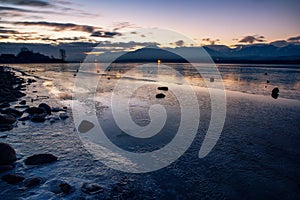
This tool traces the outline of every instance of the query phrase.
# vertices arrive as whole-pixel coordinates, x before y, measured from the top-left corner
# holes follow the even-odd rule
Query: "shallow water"
[[[3,132],[9,136],[0,140],[11,144],[17,151],[18,156],[17,167],[12,171],[26,177],[35,176],[40,176],[44,178],[44,183],[40,186],[28,189],[23,188],[19,185],[9,186],[0,180],[0,195],[5,199],[25,198],[36,199],[58,199],[62,198],[71,199],[81,198],[94,199],[125,199],[130,197],[134,199],[253,199],[261,198],[266,199],[295,199],[300,196],[300,126],[298,122],[300,118],[300,79],[299,75],[300,69],[292,68],[253,66],[249,67],[234,65],[218,66],[224,82],[227,96],[227,114],[224,128],[216,146],[205,158],[199,160],[198,153],[209,125],[211,114],[209,94],[202,79],[196,73],[186,70],[182,72],[186,77],[187,82],[191,84],[197,96],[200,112],[200,121],[196,137],[188,150],[176,161],[165,168],[153,172],[141,174],[135,174],[120,172],[107,167],[89,153],[84,147],[75,129],[71,110],[67,111],[70,117],[65,121],[59,121],[53,124],[48,123],[38,124],[30,122],[18,123],[18,127],[9,132]],[[134,152],[143,152],[156,150],[170,142],[175,135],[180,119],[180,111],[178,102],[175,95],[171,90],[167,92],[167,97],[158,101],[155,97],[157,86],[184,87],[182,77],[168,71],[161,71],[159,79],[150,73],[141,73],[127,74],[122,83],[130,88],[139,83],[146,84],[134,93],[129,103],[131,117],[138,125],[147,125],[150,121],[148,112],[151,105],[158,103],[163,105],[167,112],[168,116],[166,124],[160,133],[153,138],[140,140],[126,135],[116,124],[112,117],[111,98],[112,90],[124,72],[129,66],[122,68],[123,64],[104,74],[98,84],[95,95],[91,98],[86,98],[86,102],[95,104],[96,112],[99,121],[110,140],[123,149]],[[29,86],[25,99],[29,101],[37,96],[50,96],[50,99],[42,99],[29,104],[35,105],[44,102],[48,103],[52,106],[59,106],[66,105],[71,108],[71,93],[73,89],[75,79],[74,74],[79,66],[75,64],[36,64],[32,65],[14,65],[16,69],[21,69],[32,76],[36,76],[38,82]],[[24,166],[23,161],[28,155],[49,152],[59,156],[59,161],[52,164],[33,167]],[[75,187],[75,192],[65,196],[56,195],[50,192],[48,186],[50,181],[57,179],[64,180]],[[87,195],[80,191],[80,187],[85,182],[96,182],[104,187],[104,192],[96,195]],[[271,91],[275,86],[280,88],[280,97],[275,100],[270,95]],[[98,65],[94,70],[82,84],[88,84],[89,78],[97,76]],[[183,88],[180,95],[186,95]],[[267,85],[266,80],[271,81]],[[124,92],[120,92],[121,98]],[[178,68],[182,66],[173,66]]]

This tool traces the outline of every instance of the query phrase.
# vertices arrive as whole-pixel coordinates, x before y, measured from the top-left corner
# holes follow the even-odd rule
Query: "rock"
[[[266,75],[268,75],[267,71],[265,74]]]
[[[270,83],[270,81],[268,80],[265,82]]]
[[[26,109],[26,111],[24,111],[32,115],[35,114],[41,114],[46,113],[45,109],[43,108],[33,107],[29,107],[31,108]]]
[[[35,114],[31,117],[31,121],[34,122],[44,122],[46,119],[45,118],[47,114],[45,113],[41,114]]]
[[[0,114],[0,124],[12,124],[16,122],[16,118],[12,115],[6,114]]]
[[[67,110],[67,107],[65,106],[62,108],[65,110]]]
[[[41,103],[38,107],[40,108],[44,108],[47,114],[50,115],[51,115],[51,107],[45,103]]]
[[[18,103],[21,105],[25,105],[26,104],[26,100],[23,100]]]
[[[168,87],[164,86],[156,88],[159,90],[168,91]]]
[[[1,112],[4,114],[9,114],[14,115],[18,117],[22,115],[24,113],[20,111],[13,108],[8,108],[3,111]]]
[[[7,138],[9,136],[7,135],[0,135],[0,138]]]
[[[275,99],[277,99],[279,95],[278,92],[279,94],[279,89],[277,87],[273,89],[272,92],[271,96]]]
[[[17,105],[13,107],[16,108],[24,108],[22,109],[26,108],[26,109],[30,107],[31,106],[25,105]]]
[[[60,119],[63,120],[67,119],[68,117],[69,116],[65,113],[60,113],[59,116]]]
[[[2,103],[1,105],[0,103],[0,108],[6,108],[10,107],[10,104],[8,103]]]
[[[26,165],[37,165],[50,163],[56,161],[57,161],[58,158],[55,156],[51,154],[37,154],[32,156],[31,156],[27,158],[26,157],[25,164]]]
[[[22,176],[15,174],[9,174],[2,176],[2,180],[3,180],[9,184],[16,184],[22,182],[25,178]]]
[[[83,120],[78,127],[78,131],[81,133],[85,133],[92,129],[95,125],[91,122],[86,120]]]
[[[27,79],[27,83],[31,83],[36,82],[36,80],[29,78]]]
[[[58,180],[53,180],[48,183],[49,185],[49,190],[54,193],[57,194],[67,194],[71,193],[73,189],[71,185],[64,181]]]
[[[214,77],[210,78],[210,82],[214,82],[214,78],[212,78]]]
[[[27,114],[23,114],[21,117],[21,118],[18,119],[18,121],[25,121],[30,120],[32,116],[30,114],[26,113]]]
[[[33,177],[31,178],[25,179],[24,182],[24,187],[33,187],[39,185],[43,182],[43,179],[39,177]]]
[[[89,194],[94,194],[98,193],[103,192],[103,188],[99,185],[95,183],[83,183],[82,187],[81,188],[82,192]]]
[[[8,165],[14,163],[16,160],[16,153],[14,149],[8,144],[0,142],[0,165]]]
[[[11,124],[0,124],[0,130],[1,132],[8,131],[12,130],[13,129],[13,125]]]
[[[14,168],[12,165],[0,165],[0,173],[11,170]]]
[[[64,110],[58,107],[54,107],[50,109],[52,110],[50,111],[55,112],[64,111]]]
[[[156,95],[156,98],[164,98],[166,96],[162,93],[160,93]]]

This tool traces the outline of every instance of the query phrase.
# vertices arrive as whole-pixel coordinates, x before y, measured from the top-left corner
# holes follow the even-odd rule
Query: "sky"
[[[119,0],[28,0],[0,0],[0,42],[19,43],[23,42],[38,43],[49,43],[54,44],[72,42],[102,42],[112,38],[122,37],[125,32],[133,32],[138,28],[155,28],[172,30],[194,40],[196,44],[203,45],[215,44],[231,46],[239,44],[246,44],[280,42],[300,42],[300,16],[299,12],[300,0],[222,0],[212,0],[208,1],[202,0],[153,0],[149,1],[133,0],[129,1]]]

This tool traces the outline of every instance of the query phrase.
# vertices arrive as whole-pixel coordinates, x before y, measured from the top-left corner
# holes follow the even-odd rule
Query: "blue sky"
[[[296,0],[255,0],[249,1],[239,0],[229,0],[225,1],[217,0],[206,1],[198,0],[189,0],[185,1],[173,0],[161,0],[141,1],[133,0],[129,1],[115,0],[76,0],[72,1],[64,0],[30,0],[26,1],[16,0],[0,0],[0,14],[1,18],[0,31],[0,39],[5,42],[29,42],[48,42],[52,39],[58,38],[61,39],[71,37],[84,41],[95,40],[95,34],[91,39],[88,31],[75,31],[76,27],[64,29],[60,28],[53,31],[55,25],[43,23],[35,24],[16,23],[19,22],[52,22],[61,27],[65,23],[69,23],[81,25],[87,25],[95,27],[94,31],[100,31],[102,40],[104,38],[101,31],[111,33],[120,32],[139,27],[153,27],[169,29],[185,35],[193,39],[200,44],[219,44],[232,45],[238,43],[248,36],[256,38],[251,42],[270,42],[278,40],[286,40],[291,37],[295,37],[300,35],[300,28],[299,24],[300,16],[298,10],[300,7],[300,1]],[[7,30],[14,30],[20,33],[16,33]],[[56,42],[63,41],[58,39]]]

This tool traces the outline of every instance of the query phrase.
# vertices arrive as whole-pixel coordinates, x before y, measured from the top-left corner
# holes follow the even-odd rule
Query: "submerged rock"
[[[156,88],[159,90],[168,91],[168,87],[164,86]]]
[[[8,108],[2,111],[3,114],[8,114],[12,115],[17,116],[17,117],[22,116],[23,112],[20,111],[16,109],[12,108]]]
[[[68,194],[74,191],[73,190],[73,189],[71,185],[64,181],[60,180],[53,180],[48,183],[49,185],[49,190],[54,193],[57,194]]]
[[[99,193],[104,191],[104,189],[99,185],[95,183],[83,183],[83,184],[81,188],[82,192],[89,194],[94,194]]]
[[[16,153],[14,149],[8,144],[0,142],[0,165],[8,165],[14,163],[16,160]]]
[[[46,119],[45,118],[47,114],[45,113],[41,114],[35,114],[31,117],[31,121],[34,122],[44,122]]]
[[[44,108],[47,114],[50,115],[51,115],[51,107],[45,103],[41,103],[38,107],[40,108]]]
[[[32,156],[31,156],[27,158],[26,157],[25,164],[26,165],[37,165],[50,163],[56,161],[57,161],[58,158],[55,156],[51,154],[36,154]]]
[[[18,103],[21,105],[25,105],[26,104],[26,100],[23,100]]]
[[[33,177],[31,178],[25,179],[24,182],[24,187],[33,187],[39,185],[43,182],[43,179],[39,177]]]
[[[164,98],[166,96],[162,93],[160,93],[156,95],[156,98]]]
[[[78,127],[78,131],[81,133],[85,133],[92,129],[95,125],[91,122],[86,120],[83,120]]]
[[[68,117],[69,116],[65,113],[60,113],[59,116],[60,119],[63,120],[67,119]]]
[[[9,174],[2,176],[2,180],[3,180],[9,184],[16,184],[22,182],[25,178],[22,176],[15,174]]]

